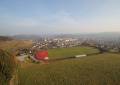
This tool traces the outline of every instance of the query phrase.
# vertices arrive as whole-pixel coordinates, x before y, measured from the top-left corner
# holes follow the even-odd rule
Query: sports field
[[[48,64],[38,64],[28,63],[22,64],[21,68],[19,70],[18,75],[19,85],[119,85],[120,79],[120,56],[119,54],[115,54],[105,53],[103,54],[89,56],[81,58],[64,60],[55,62],[52,62]],[[82,54],[87,54],[94,53],[98,52],[98,50],[88,47],[77,47],[73,48],[67,48],[53,49],[49,50],[49,55],[50,59],[65,57],[67,57]]]

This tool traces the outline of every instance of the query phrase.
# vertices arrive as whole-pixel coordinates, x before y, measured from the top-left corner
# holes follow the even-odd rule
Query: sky
[[[67,33],[65,34],[74,33],[89,33],[108,32],[120,32],[120,0],[0,0],[0,35],[6,35],[25,34],[46,34]]]

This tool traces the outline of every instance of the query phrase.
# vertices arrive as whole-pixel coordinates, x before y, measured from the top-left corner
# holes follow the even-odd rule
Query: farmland
[[[52,62],[48,64],[41,64],[27,63],[23,63],[18,71],[18,79],[19,85],[119,85],[120,77],[120,56],[119,54],[115,54],[105,53],[104,54],[94,55],[76,59],[71,59],[54,62]],[[98,50],[88,47],[76,47],[74,48],[66,48],[52,49],[48,50],[50,59],[65,57],[74,56],[72,55],[87,54],[94,53],[98,52]]]

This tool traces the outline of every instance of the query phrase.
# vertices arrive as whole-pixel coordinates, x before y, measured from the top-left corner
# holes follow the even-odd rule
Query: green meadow
[[[19,85],[120,85],[120,56],[119,54],[115,54],[106,53],[102,54],[96,55],[84,57],[82,58],[69,59],[53,62],[48,63],[50,64],[41,64],[27,63],[23,63],[18,71],[18,81]],[[68,48],[50,49],[49,52],[49,58],[52,59],[64,57],[67,57],[82,54],[89,54],[99,52],[96,49],[88,47],[75,47],[73,48]]]

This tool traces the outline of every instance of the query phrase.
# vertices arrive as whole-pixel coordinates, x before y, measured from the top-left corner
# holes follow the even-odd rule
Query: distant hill
[[[12,37],[4,36],[0,36],[0,41],[10,41],[14,39]]]
[[[113,40],[120,39],[120,33],[118,32],[103,32],[99,33],[89,33],[83,34],[79,33],[73,34],[65,34],[54,36],[57,38],[76,38],[89,39],[94,39],[107,40]]]
[[[83,37],[95,39],[106,40],[116,40],[120,39],[120,33],[118,32],[101,32],[103,33],[99,33],[89,34],[83,35]]]
[[[13,38],[23,40],[36,40],[41,39],[41,36],[35,35],[17,35],[13,36]]]
[[[118,32],[103,32],[99,33],[89,33],[83,34],[85,33],[81,34],[83,33],[69,34],[60,34],[46,35],[19,35],[11,36],[16,39],[30,40],[39,40],[45,38],[45,37],[50,38],[82,38],[86,39],[84,38],[91,39],[107,39],[111,40],[112,38],[112,40],[116,39],[120,39],[120,33]]]

